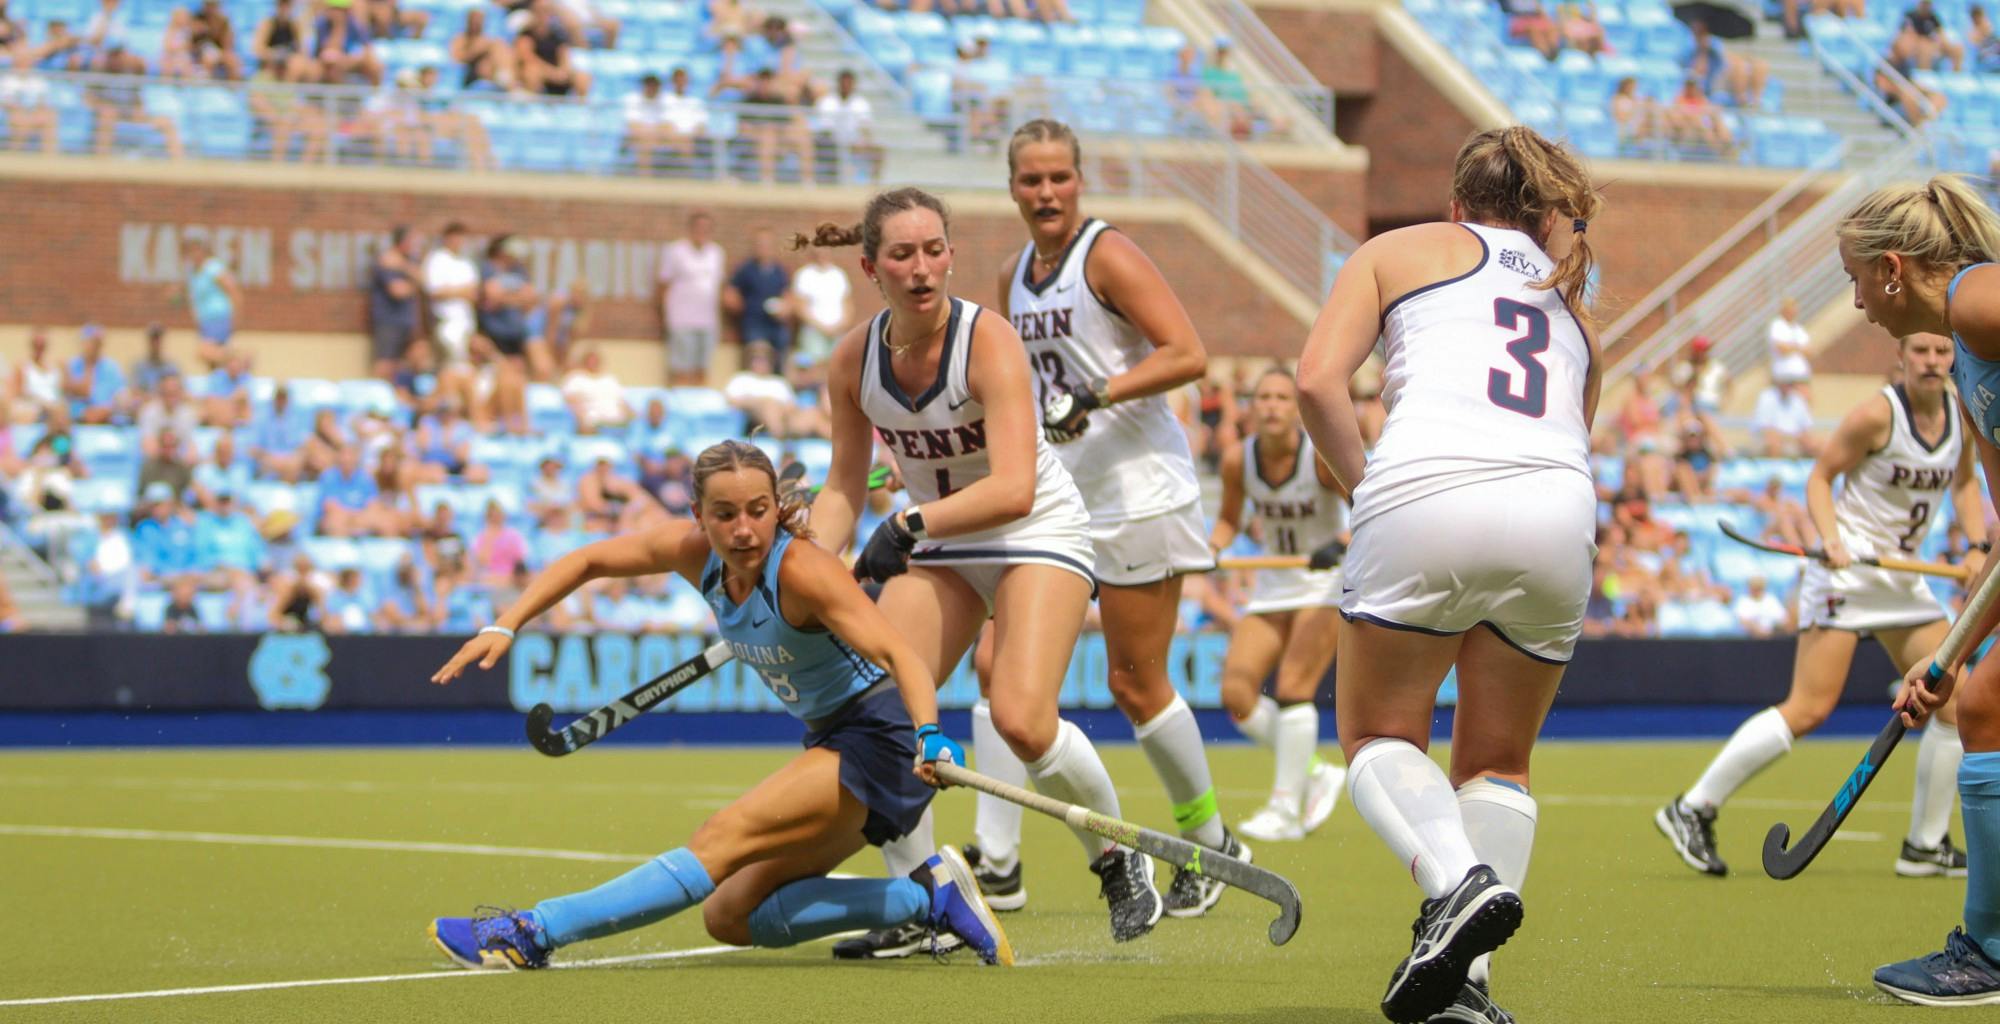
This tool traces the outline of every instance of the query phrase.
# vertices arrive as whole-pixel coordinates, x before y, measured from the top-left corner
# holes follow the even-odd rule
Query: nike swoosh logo
[[[1355,592],[1355,588],[1343,586],[1342,591],[1343,596]]]
[[[760,628],[771,621],[769,617],[767,617],[761,620],[753,620],[750,624],[752,628]]]
[[[1137,564],[1125,564],[1125,571],[1136,571],[1153,563],[1142,562]]]
[[[1075,281],[1071,280],[1049,290],[1053,294],[1060,294],[1070,290],[1074,287]]]
[[[967,404],[972,400],[972,396],[968,396],[955,402],[948,404],[948,410],[955,411]]]

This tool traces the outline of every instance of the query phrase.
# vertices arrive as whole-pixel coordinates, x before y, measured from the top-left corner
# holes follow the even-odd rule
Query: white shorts
[[[1344,573],[1338,568],[1325,571],[1315,571],[1304,569],[1264,570],[1256,571],[1254,590],[1243,611],[1246,616],[1294,611],[1311,608],[1336,608],[1340,606]]]
[[[1536,469],[1511,477],[1479,482],[1426,496],[1374,515],[1357,526],[1343,566],[1342,614],[1348,619],[1438,635],[1457,635],[1482,624],[1528,656],[1550,663],[1567,663],[1579,636],[1590,591],[1595,553],[1596,499],[1590,477],[1567,469]]]
[[[1921,576],[1856,565],[1836,571],[1816,562],[1806,565],[1798,592],[1798,628],[1829,628],[1860,633],[1917,626],[1946,619],[1946,613]]]
[[[1088,528],[1088,517],[1074,487],[1065,480],[1063,487],[1046,496],[1038,495],[1036,509],[1026,518],[980,534],[919,543],[911,555],[910,564],[953,569],[981,595],[990,616],[1001,575],[1011,566],[1029,564],[1046,565],[1074,572],[1091,583],[1093,597],[1097,582],[1091,571],[1093,555]]]
[[[1090,528],[1095,578],[1102,584],[1116,586],[1134,586],[1154,583],[1183,573],[1212,571],[1216,563],[1207,543],[1207,527],[1198,501],[1156,515],[1101,525],[1093,521]]]
[[[469,347],[475,324],[470,317],[439,317],[435,324],[435,340],[442,351],[440,362],[441,368],[456,368],[470,365]]]

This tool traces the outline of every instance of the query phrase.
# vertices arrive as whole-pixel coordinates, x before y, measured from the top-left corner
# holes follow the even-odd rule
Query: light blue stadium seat
[[[241,160],[249,154],[253,129],[252,118],[242,94],[228,89],[204,87],[190,90],[187,123],[192,127],[192,137],[185,140],[204,155]]]
[[[565,455],[567,465],[572,468],[587,468],[601,459],[607,459],[620,471],[629,470],[632,461],[625,444],[621,440],[608,436],[580,436],[568,439]]]
[[[1560,85],[1560,95],[1567,104],[1602,108],[1607,104],[1613,85],[1608,73],[1591,57],[1576,51],[1564,51],[1553,66]]]
[[[163,590],[147,589],[136,593],[134,598],[132,622],[134,629],[143,632],[159,632],[163,629],[166,612],[171,602],[170,595]]]
[[[74,481],[72,485],[70,500],[74,508],[80,512],[93,515],[99,512],[112,512],[122,514],[131,510],[135,502],[135,482],[131,479],[94,476]]]
[[[33,447],[41,438],[45,431],[41,424],[24,424],[14,426],[11,431],[13,454],[19,458],[25,458]]]
[[[1003,23],[1000,39],[995,42],[996,47],[1002,46],[1000,40],[1004,40],[1005,47],[1010,53],[1009,62],[1019,75],[1050,76],[1060,73],[1061,55],[1052,42],[1048,29],[1037,23],[1022,21],[1008,21]]]
[[[1145,0],[1102,0],[1102,8],[1098,19],[1109,25],[1137,25],[1144,22],[1146,10]]]
[[[916,113],[923,117],[935,119],[948,119],[953,115],[952,92],[952,76],[949,70],[939,67],[925,67],[910,72],[906,84],[910,92],[912,105]]]
[[[341,386],[330,380],[307,378],[294,378],[286,382],[294,407],[311,411],[326,407],[340,408],[341,404]]]
[[[574,419],[560,392],[555,386],[546,384],[529,384],[526,389],[525,407],[532,429],[543,435],[572,434],[575,430]]]
[[[1742,629],[1726,605],[1717,600],[1709,599],[1693,603],[1689,611],[1688,629],[1692,635],[1700,637],[1720,637],[1738,635]]]
[[[333,571],[360,567],[361,561],[360,550],[355,541],[347,538],[319,537],[309,537],[300,541],[300,548],[311,558],[316,568]]]
[[[230,616],[231,596],[224,593],[202,592],[197,594],[194,600],[194,610],[203,630],[210,632],[231,632],[234,626]]]
[[[387,415],[393,415],[399,407],[394,387],[387,381],[371,378],[344,380],[337,382],[338,405],[349,413],[368,411],[379,411]]]
[[[1072,76],[1095,79],[1109,77],[1112,72],[1110,53],[1104,45],[1100,34],[1094,27],[1077,25],[1059,24],[1052,27],[1051,33],[1054,44],[1062,52],[1063,71]]]
[[[93,476],[134,478],[138,470],[141,455],[135,429],[115,426],[83,426],[73,429],[74,453],[84,464]]]
[[[1656,618],[1656,628],[1659,636],[1665,638],[1685,637],[1693,635],[1693,619],[1691,606],[1678,601],[1665,601],[1658,606]]]
[[[1616,155],[1618,144],[1617,128],[1602,105],[1572,105],[1563,107],[1562,120],[1570,142],[1584,155],[1593,158],[1608,158]]]

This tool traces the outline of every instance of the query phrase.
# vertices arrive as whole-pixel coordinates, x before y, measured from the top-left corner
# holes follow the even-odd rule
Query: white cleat
[[[1313,768],[1308,778],[1301,823],[1305,833],[1313,833],[1326,822],[1337,807],[1347,774],[1344,767],[1322,762]]]
[[[1255,840],[1266,842],[1283,842],[1304,840],[1306,833],[1297,813],[1283,802],[1274,799],[1254,815],[1237,826],[1237,831]]]

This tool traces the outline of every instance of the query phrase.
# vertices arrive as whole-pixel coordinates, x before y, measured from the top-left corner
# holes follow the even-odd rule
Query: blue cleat
[[[1919,1005],[1943,1007],[2000,1004],[2000,965],[1991,960],[1962,928],[1955,928],[1947,938],[1943,951],[1878,968],[1874,974],[1874,983],[1878,989],[1901,1000]]]
[[[541,926],[527,914],[483,905],[469,918],[439,918],[432,922],[429,932],[434,944],[458,965],[470,969],[535,969],[547,966],[550,952],[536,941],[541,932]]]
[[[947,845],[911,874],[911,878],[926,887],[931,895],[931,905],[925,920],[931,930],[956,936],[977,953],[985,964],[1011,966],[1014,961],[1014,952],[995,914],[986,901],[968,863],[956,847]]]

